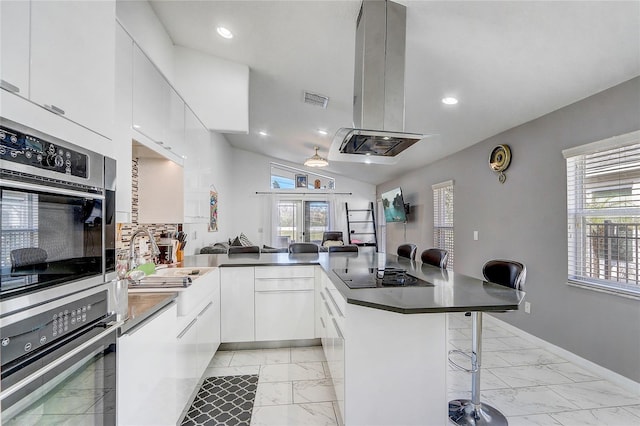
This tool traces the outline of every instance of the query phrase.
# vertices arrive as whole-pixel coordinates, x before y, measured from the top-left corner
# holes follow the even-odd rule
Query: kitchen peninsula
[[[285,254],[199,255],[186,257],[183,266],[196,268],[211,267],[220,269],[222,342],[285,340],[272,328],[267,336],[259,327],[266,322],[295,339],[321,337],[343,420],[349,425],[425,424],[425,418],[431,424],[447,424],[447,312],[481,311],[485,312],[515,310],[523,299],[524,293],[466,276],[389,255],[370,253],[350,254]],[[384,268],[404,269],[411,276],[427,282],[421,286],[350,289],[335,271],[351,271],[374,274]]]

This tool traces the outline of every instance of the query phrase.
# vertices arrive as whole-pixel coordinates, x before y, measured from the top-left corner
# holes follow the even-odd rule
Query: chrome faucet
[[[142,236],[147,236],[150,242],[152,259],[160,255],[160,251],[151,232],[146,228],[139,228],[132,236],[130,241],[129,262],[129,269],[131,270],[143,263],[138,261],[135,257],[135,241],[137,237]]]

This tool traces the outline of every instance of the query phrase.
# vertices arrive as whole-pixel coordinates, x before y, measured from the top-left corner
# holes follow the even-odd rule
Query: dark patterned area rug
[[[240,375],[234,376],[210,377],[205,379],[182,423],[182,426],[221,425],[247,426],[250,424],[259,375]]]

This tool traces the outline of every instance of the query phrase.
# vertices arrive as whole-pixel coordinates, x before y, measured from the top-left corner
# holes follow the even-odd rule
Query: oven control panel
[[[37,350],[82,329],[103,318],[108,315],[108,293],[106,289],[98,293],[85,297],[79,300],[61,305],[4,327],[0,331],[0,357],[2,366],[25,355]]]
[[[0,127],[0,159],[72,176],[87,178],[88,174],[88,156],[72,149],[49,142],[45,140],[4,127]]]

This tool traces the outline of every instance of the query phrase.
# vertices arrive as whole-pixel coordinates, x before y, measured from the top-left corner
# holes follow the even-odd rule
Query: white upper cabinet
[[[184,163],[185,169],[184,176],[185,190],[184,188],[185,200],[184,210],[186,223],[203,223],[207,222],[207,215],[209,207],[209,185],[211,184],[207,178],[206,167],[209,160],[206,158],[202,158],[202,152],[209,152],[204,148],[210,143],[209,138],[209,131],[200,122],[191,109],[187,107],[185,110],[185,122]]]
[[[167,147],[172,153],[180,158],[184,158],[186,156],[185,149],[185,104],[183,100],[173,88],[170,88],[169,97],[169,116],[168,137],[166,143]]]
[[[133,59],[133,128],[154,142],[164,144],[169,142],[170,98],[171,92],[170,85],[144,53],[135,44]]]
[[[110,138],[112,133],[114,112],[115,8],[115,1],[92,1],[88,2],[68,1],[31,1],[30,81],[29,94],[32,101],[46,107],[52,111]]]
[[[116,213],[118,222],[131,222],[131,209],[132,187],[131,183],[132,169],[132,78],[133,56],[133,41],[120,25],[116,25],[115,81],[115,120],[113,142],[116,147],[115,154],[117,165]]]
[[[28,1],[1,1],[0,6],[0,87],[28,98],[29,94],[29,44],[30,22],[30,5]]]

